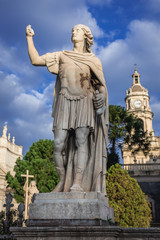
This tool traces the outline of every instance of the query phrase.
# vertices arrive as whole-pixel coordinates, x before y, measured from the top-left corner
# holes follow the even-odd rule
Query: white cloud
[[[27,62],[22,62],[20,58],[17,57],[19,49],[15,47],[9,46],[11,47],[9,47],[0,41],[0,66],[5,68],[8,69],[13,72],[17,72],[28,75],[29,77],[33,72],[33,71],[30,66],[25,63]]]
[[[53,1],[33,0],[23,1],[15,0],[11,1],[9,7],[7,2],[4,1],[1,6],[2,11],[7,13],[7,15],[3,14],[4,13],[0,14],[0,26],[3,22],[3,29],[7,28],[7,32],[6,36],[8,41],[12,42],[17,41],[18,37],[20,40],[19,46],[23,52],[26,50],[24,45],[25,37],[25,27],[30,23],[35,31],[35,41],[36,45],[42,54],[51,49],[52,51],[57,50],[63,45],[67,45],[70,43],[72,28],[75,25],[81,23],[86,25],[90,27],[95,37],[102,37],[104,33],[102,29],[98,25],[96,20],[89,11],[87,6],[86,1],[67,0],[67,3],[65,0]],[[108,2],[109,0],[105,1]]]
[[[132,85],[132,75],[134,71],[134,64],[137,63],[137,69],[141,76],[141,84],[150,91],[149,92],[151,97],[157,96],[159,102],[160,101],[159,88],[160,64],[160,27],[160,23],[145,21],[141,21],[135,20],[130,23],[128,27],[128,31],[125,39],[120,39],[108,44],[104,47],[100,48],[99,56],[102,61],[104,71],[107,82],[108,89],[109,95],[109,104],[118,104],[125,105],[124,99],[126,90]],[[157,112],[153,112],[155,113],[155,120],[156,118]],[[157,111],[157,109],[154,110]],[[156,126],[157,129],[157,123]]]
[[[19,78],[14,74],[6,74],[3,72],[1,72],[0,75],[0,105],[3,105],[3,107],[7,107],[13,100],[15,96],[19,95],[22,90],[22,88],[19,84]]]
[[[111,86],[115,85],[114,86],[115,91],[119,91],[121,86],[121,90],[126,87],[123,91],[127,89],[132,83],[131,75],[134,70],[134,64],[137,63],[138,70],[142,76],[141,80],[143,85],[148,88],[150,91],[158,89],[159,80],[157,78],[160,74],[160,70],[159,66],[160,60],[160,24],[152,22],[142,21],[133,21],[129,26],[127,35],[124,40],[120,39],[110,43],[105,47],[100,48],[99,56],[102,61],[104,70],[106,77],[108,76]],[[154,84],[152,83],[154,78]]]
[[[53,93],[54,83],[49,84],[41,93],[37,91],[32,89],[30,92],[26,91],[21,82],[19,78],[14,74],[7,74],[1,71],[0,76],[0,130],[6,121],[8,122],[8,127],[11,135],[16,137],[16,143],[20,145],[24,146],[24,152],[31,144],[31,143],[41,138],[53,138],[52,129],[52,122],[53,120],[51,116],[52,109]]]
[[[21,80],[21,85],[22,85],[29,89],[32,87],[37,87],[35,86],[40,85],[40,81],[41,82],[43,77],[41,76],[42,70],[38,71],[38,69],[37,69],[31,65],[27,51],[25,58],[20,55],[21,50],[15,47],[9,47],[1,41],[0,42],[0,68],[2,73],[3,73],[10,78],[16,75],[17,79],[19,79],[20,82]],[[10,81],[9,85],[10,86],[11,82],[13,85],[13,78],[11,81],[9,79],[8,82]]]
[[[147,0],[147,2],[146,6],[148,7],[149,11],[156,13],[159,13],[160,11],[160,0]]]

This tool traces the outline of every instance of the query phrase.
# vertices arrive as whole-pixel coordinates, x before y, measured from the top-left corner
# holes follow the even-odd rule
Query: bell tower
[[[146,155],[141,151],[138,152],[133,156],[127,145],[128,144],[124,144],[122,151],[123,152],[123,156],[124,164],[132,164],[141,162],[146,163],[150,163],[151,159],[151,156],[155,156],[157,160],[155,161],[159,162],[160,156],[160,137],[158,137],[154,135],[154,131],[152,125],[153,114],[150,107],[149,103],[150,99],[148,92],[148,90],[144,88],[141,84],[140,79],[140,75],[137,71],[136,67],[132,76],[132,81],[133,81],[132,85],[126,92],[126,96],[125,100],[126,104],[126,109],[128,113],[132,114],[142,121],[144,130],[147,134],[150,140],[150,149],[147,155]]]
[[[150,135],[154,135],[154,133],[152,125],[153,114],[149,105],[150,98],[148,92],[148,90],[143,87],[140,82],[140,75],[137,71],[136,67],[135,70],[132,76],[133,80],[133,83],[130,89],[126,91],[126,96],[125,100],[128,113],[131,113],[143,121],[144,131],[148,131],[146,132]]]

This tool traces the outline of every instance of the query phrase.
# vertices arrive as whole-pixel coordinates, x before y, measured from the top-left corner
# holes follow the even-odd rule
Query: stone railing
[[[145,175],[160,176],[160,163],[136,163],[132,164],[121,164],[122,167],[129,172],[130,175]]]

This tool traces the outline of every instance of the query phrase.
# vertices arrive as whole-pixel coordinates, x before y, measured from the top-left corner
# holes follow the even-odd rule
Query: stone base
[[[88,220],[94,224],[92,225],[97,225],[98,220],[100,225],[103,223],[100,221],[108,221],[109,218],[114,223],[114,213],[113,209],[109,207],[108,198],[100,193],[94,192],[83,193],[85,192],[69,192],[55,193],[45,193],[37,194],[35,198],[34,203],[31,204],[29,208],[29,219],[27,225],[30,226],[44,226],[43,223],[44,223],[46,227],[48,222],[48,226],[63,225],[63,221],[66,226],[66,222],[68,219],[67,225],[73,225],[74,219],[76,225],[85,225],[85,221]]]
[[[95,220],[91,220],[83,219],[85,220],[71,219],[73,220],[69,219],[45,219],[39,220],[35,219],[31,220],[32,219],[28,220],[27,221],[26,223],[27,227],[43,227],[48,226],[46,227],[61,226],[94,226],[111,226],[115,225],[115,224],[109,221],[97,219]]]
[[[127,239],[134,240],[160,240],[160,228],[149,228],[145,229],[131,228],[121,228],[117,226],[107,226],[109,223],[106,218],[113,220],[113,209],[110,208],[108,204],[108,199],[99,193],[92,192],[88,193],[71,192],[67,193],[45,193],[36,195],[34,203],[30,205],[28,227],[13,227],[9,229],[17,240],[122,240],[120,239],[127,240]]]
[[[44,227],[24,227],[22,228],[18,227],[14,227],[10,228],[10,229],[14,236],[16,240],[159,240],[160,238],[160,228],[121,228],[117,226],[89,226],[85,225],[87,226],[74,226]]]

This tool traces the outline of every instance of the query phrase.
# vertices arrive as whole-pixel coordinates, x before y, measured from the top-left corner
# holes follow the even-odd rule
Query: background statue
[[[26,200],[25,203],[25,211],[26,209],[25,214],[25,219],[29,218],[28,217],[29,204],[32,202],[32,198],[34,194],[39,193],[39,189],[38,191],[36,184],[36,181],[32,180],[34,181],[31,181],[29,187],[28,186],[28,181],[25,182],[23,189],[25,193],[24,194]]]
[[[36,181],[32,180],[34,181],[31,181],[28,189],[28,207],[29,205],[32,201],[32,199],[33,195],[39,193],[39,191],[36,185]]]
[[[27,39],[29,56],[32,64],[36,66],[46,66],[51,73],[57,75],[54,94],[53,111],[52,115],[54,119],[53,125],[54,139],[54,157],[56,169],[60,177],[60,181],[54,190],[56,192],[82,191],[86,192],[91,191],[97,191],[106,194],[105,178],[106,172],[106,138],[108,127],[108,96],[100,60],[92,53],[91,46],[93,43],[93,37],[89,28],[85,25],[79,24],[72,29],[72,41],[74,45],[73,51],[63,51],[50,53],[40,56],[39,55],[34,45],[33,40],[34,32],[30,25],[27,26],[26,31],[26,35]]]
[[[6,124],[3,128],[3,132],[2,137],[7,138],[7,126]]]

